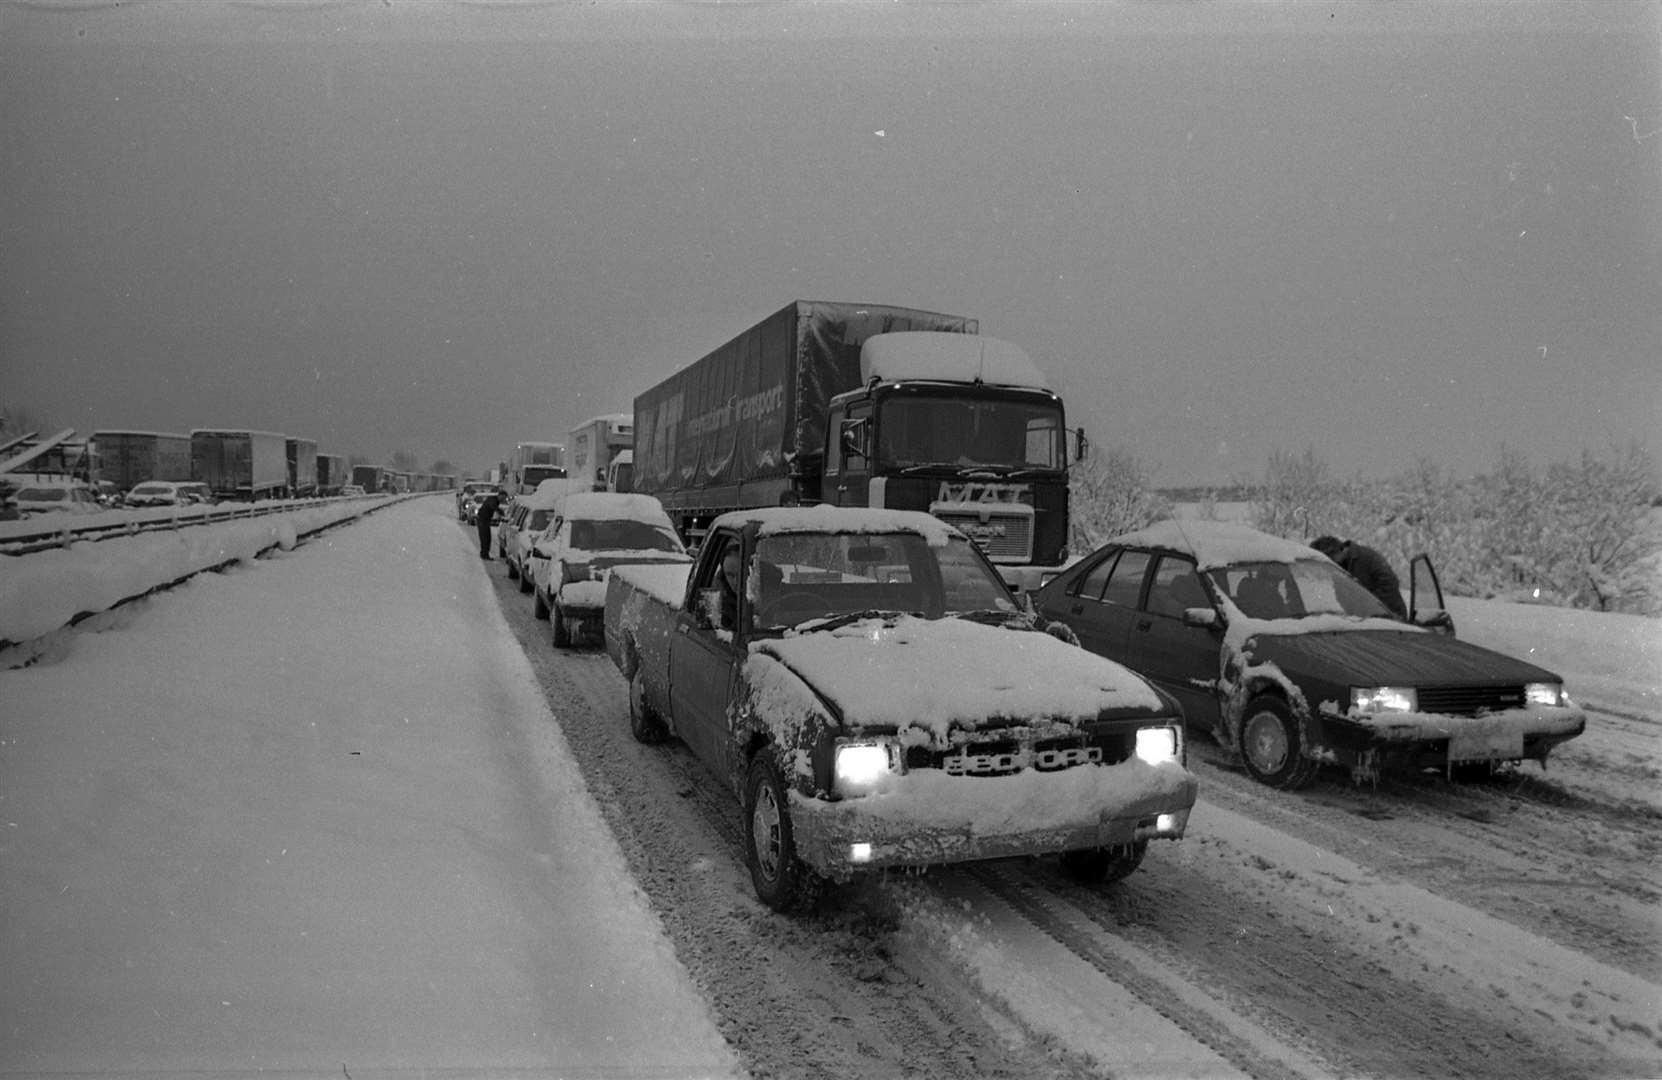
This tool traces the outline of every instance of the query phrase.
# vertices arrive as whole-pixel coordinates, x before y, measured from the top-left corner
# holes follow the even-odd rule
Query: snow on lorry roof
[[[874,378],[885,381],[900,379],[985,384],[1050,389],[1045,376],[1020,346],[989,336],[932,331],[898,331],[874,335],[862,344],[860,359],[863,384]]]
[[[1112,538],[1107,544],[1159,547],[1194,555],[1199,568],[1206,569],[1248,562],[1289,562],[1320,557],[1319,553],[1302,542],[1283,539],[1239,523],[1190,520],[1183,521],[1165,520],[1141,529]]]

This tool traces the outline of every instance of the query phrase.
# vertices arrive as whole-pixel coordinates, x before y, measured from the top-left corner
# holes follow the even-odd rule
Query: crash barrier
[[[274,548],[292,549],[299,541],[416,495],[337,498],[278,503],[180,518],[192,526],[165,530],[150,527],[131,533],[94,533],[95,542],[73,542],[17,557],[0,557],[0,669],[33,663],[61,635],[87,620],[211,570],[261,556]]]
[[[65,520],[65,515],[50,515],[57,519],[49,526],[38,525],[40,518],[0,523],[0,555],[21,555],[64,547],[83,541],[93,542],[163,530],[172,530],[281,513],[290,513],[302,508],[351,502],[388,502],[412,496],[366,495],[287,500],[270,500],[254,503],[228,502],[196,507],[174,508],[114,509],[87,516],[98,520],[78,525]]]

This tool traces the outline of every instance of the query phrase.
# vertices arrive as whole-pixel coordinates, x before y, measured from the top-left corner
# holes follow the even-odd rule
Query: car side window
[[[1192,560],[1172,555],[1163,555],[1158,562],[1149,587],[1146,608],[1150,613],[1180,618],[1186,609],[1196,607],[1210,607],[1210,602],[1197,574],[1195,564]]]
[[[1144,576],[1151,559],[1149,552],[1128,550],[1121,553],[1109,578],[1102,596],[1104,602],[1134,607],[1139,597]]]
[[[1103,558],[1080,579],[1074,591],[1075,595],[1087,599],[1099,600],[1102,596],[1105,585],[1116,561],[1118,551],[1111,551]]]

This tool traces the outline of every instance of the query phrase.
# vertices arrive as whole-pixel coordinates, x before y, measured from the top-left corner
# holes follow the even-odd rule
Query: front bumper
[[[792,826],[797,856],[823,876],[844,882],[858,872],[883,868],[909,868],[1117,846],[1155,838],[1181,839],[1197,795],[1198,779],[1175,762],[1158,766],[1133,761],[1111,766],[1082,766],[1057,772],[1029,771],[1005,777],[962,777],[926,770],[897,777],[885,791],[835,802],[791,793]]]
[[[1341,714],[1330,706],[1321,710],[1322,733],[1314,742],[1343,764],[1400,764],[1439,767],[1454,763],[1501,762],[1535,759],[1544,763],[1552,748],[1583,733],[1586,723],[1584,710],[1572,706],[1506,710],[1478,716],[1409,713],[1357,715]]]

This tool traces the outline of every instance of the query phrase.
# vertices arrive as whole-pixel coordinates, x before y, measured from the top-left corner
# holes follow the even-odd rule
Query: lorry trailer
[[[248,501],[284,497],[289,488],[289,477],[286,436],[277,433],[239,429],[193,429],[191,433],[191,479],[207,483],[217,499],[238,499]]]
[[[285,439],[289,489],[292,497],[311,497],[317,493],[317,444],[315,440],[295,437],[289,437]]]
[[[981,336],[975,318],[875,304],[795,301],[636,397],[632,490],[657,496],[692,545],[712,518],[733,509],[792,504],[923,510],[958,527],[974,540],[1014,588],[1035,588],[1042,571],[1065,562],[1068,531],[1068,442],[1062,401],[1024,351],[1011,343]]]
[[[138,484],[149,481],[191,481],[192,454],[190,434],[109,430],[94,432],[101,479],[112,483],[117,491],[125,493]]]
[[[326,496],[339,495],[345,485],[352,482],[347,458],[342,455],[319,453],[316,457],[315,475],[318,494]]]

